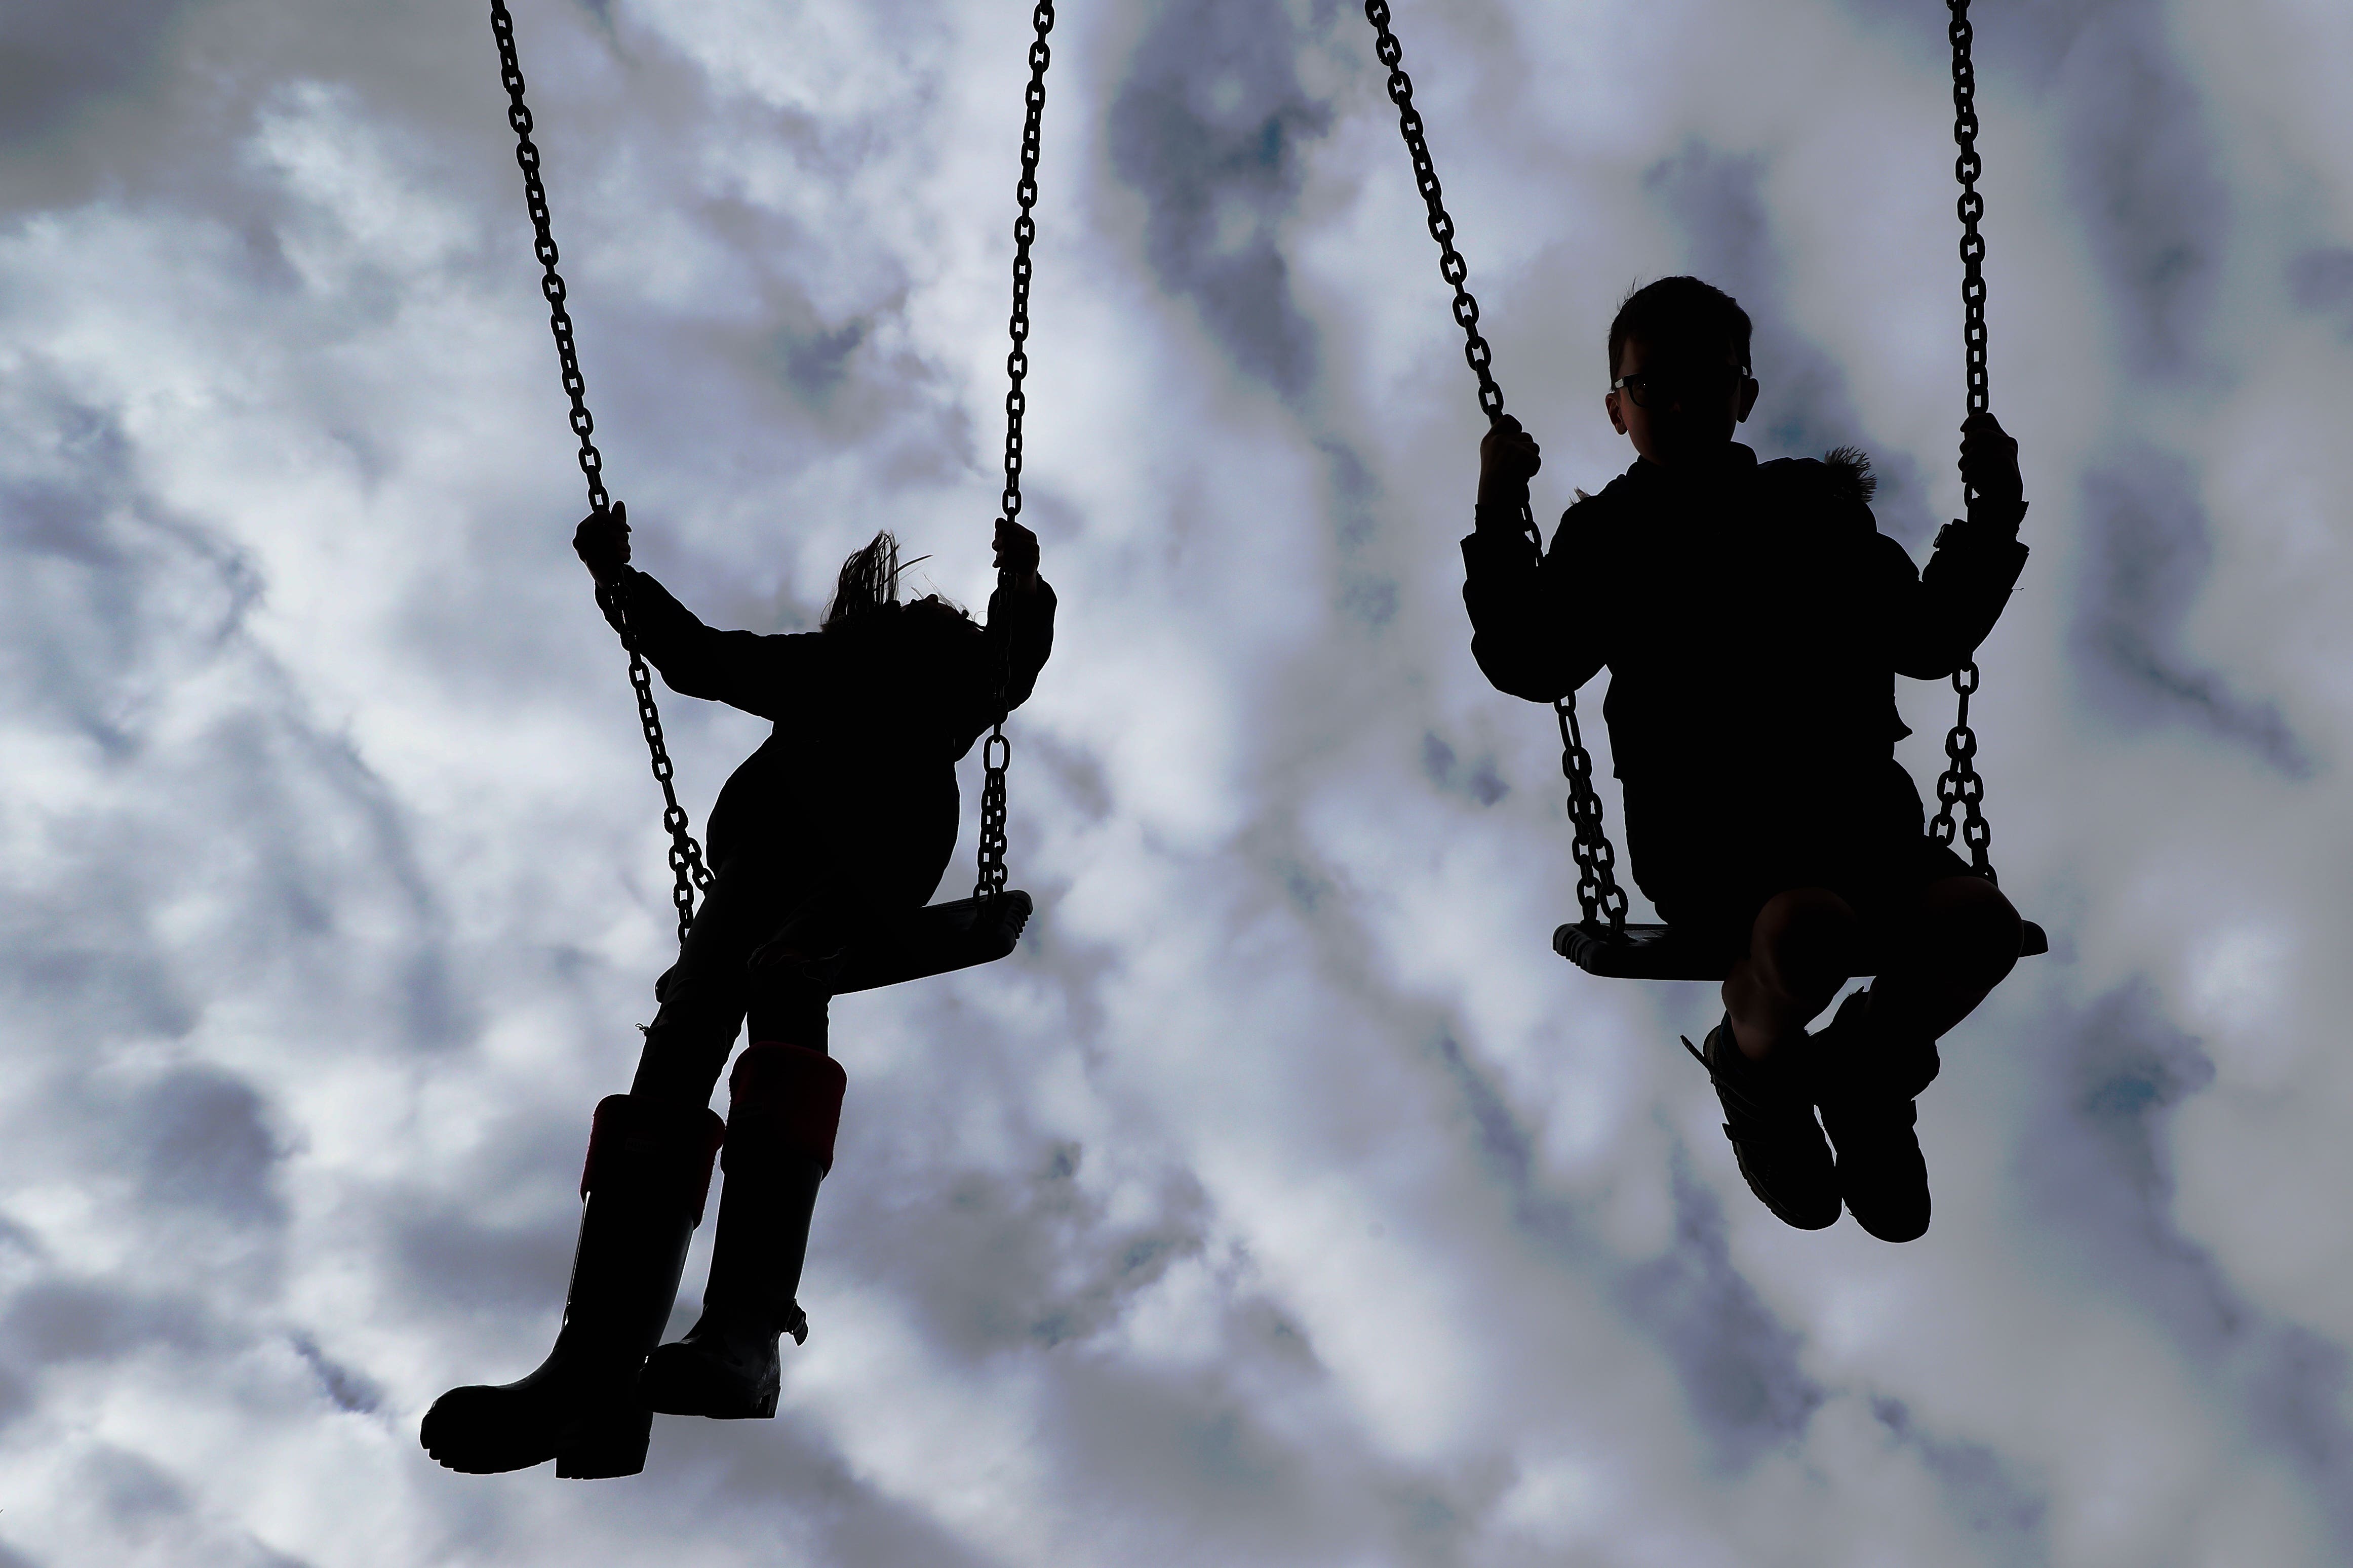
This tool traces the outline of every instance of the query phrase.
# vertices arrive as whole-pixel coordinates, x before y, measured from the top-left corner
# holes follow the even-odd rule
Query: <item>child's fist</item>
[[[1479,499],[1482,503],[1515,500],[1541,467],[1541,456],[1538,445],[1515,417],[1506,415],[1496,420],[1482,441]]]
[[[575,552],[599,584],[610,583],[627,568],[630,555],[625,503],[616,503],[609,510],[594,512],[582,521],[575,531],[574,542]]]
[[[1018,590],[1028,591],[1035,588],[1039,560],[1039,543],[1034,531],[1010,519],[999,518],[997,523],[994,539],[995,564],[997,571]]]
[[[1961,427],[1960,470],[1965,483],[1977,499],[2001,511],[2014,510],[2022,501],[2022,479],[2019,465],[2017,442],[2007,435],[1989,412],[1971,416]]]

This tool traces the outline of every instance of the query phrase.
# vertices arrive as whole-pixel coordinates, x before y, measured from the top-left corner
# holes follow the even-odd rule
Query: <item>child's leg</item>
[[[1767,902],[1753,922],[1749,952],[1731,968],[1721,991],[1741,1055],[1761,1061],[1801,1034],[1806,1025],[1827,1006],[1852,973],[1857,925],[1854,910],[1841,897],[1823,888],[1802,888],[1781,892]]]
[[[733,856],[717,873],[693,921],[677,963],[660,985],[662,1001],[647,1036],[631,1089],[631,1096],[676,1110],[707,1107],[744,1017],[752,985],[746,963],[753,951],[772,933],[786,910],[807,892],[786,879],[783,866],[768,857],[746,853]]]
[[[1922,889],[1896,925],[1883,970],[1872,988],[1873,1029],[1884,1038],[1933,1040],[1943,1036],[1975,1009],[2016,964],[2022,921],[2014,908],[1992,883],[1972,874],[1941,879]]]

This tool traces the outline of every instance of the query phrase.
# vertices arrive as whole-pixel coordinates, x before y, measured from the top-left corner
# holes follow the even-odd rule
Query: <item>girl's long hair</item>
[[[848,557],[841,567],[834,597],[828,605],[821,621],[821,629],[828,630],[898,604],[899,547],[894,535],[886,530],[879,531],[869,543]]]

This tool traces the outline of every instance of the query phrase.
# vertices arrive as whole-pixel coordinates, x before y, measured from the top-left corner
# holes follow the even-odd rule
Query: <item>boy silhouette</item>
[[[1904,734],[1892,678],[1944,679],[1967,662],[1997,619],[2029,553],[2015,537],[2025,509],[2014,443],[1988,413],[1961,426],[1969,518],[1943,531],[1926,573],[1874,525],[1868,463],[1858,451],[1763,463],[1733,436],[1760,391],[1750,371],[1751,321],[1731,297],[1694,277],[1651,282],[1626,299],[1610,328],[1608,415],[1639,456],[1623,476],[1571,507],[1541,556],[1521,529],[1538,447],[1508,416],[1483,438],[1475,531],[1462,542],[1474,658],[1498,689],[1550,703],[1609,667],[1608,720],[1633,878],[1676,931],[1723,957],[1725,1016],[1697,1053],[1713,1076],[1742,1175],[1776,1215],[1802,1229],[1831,1226],[1844,1207],[1873,1237],[1906,1242],[1926,1230],[1931,1205],[1913,1103],[1938,1069],[1936,1044],[2007,975],[2021,947],[2021,918],[1995,886],[1925,834],[1921,797],[1892,752]],[[1807,1029],[1869,955],[1878,956],[1877,977],[1817,1034]]]

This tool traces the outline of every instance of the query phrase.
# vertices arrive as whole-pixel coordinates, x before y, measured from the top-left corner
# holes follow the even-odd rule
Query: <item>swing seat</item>
[[[1682,938],[1667,925],[1629,923],[1614,933],[1606,921],[1593,921],[1559,925],[1554,935],[1553,947],[1557,953],[1588,973],[1600,977],[1678,981],[1722,981],[1728,968],[1721,948]],[[2039,924],[2029,921],[2022,924],[2020,957],[2042,955],[2049,952],[2048,935]],[[1870,975],[1878,973],[1879,956],[1865,952],[1858,974]]]
[[[963,900],[926,906],[902,918],[874,941],[853,947],[833,988],[838,994],[893,985],[1003,959],[1013,952],[1035,906],[1029,893],[1010,889],[996,898]]]

